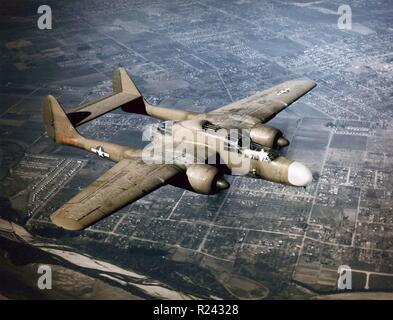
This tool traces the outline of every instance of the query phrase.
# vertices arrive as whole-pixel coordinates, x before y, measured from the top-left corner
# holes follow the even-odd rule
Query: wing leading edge
[[[168,180],[182,171],[182,169],[174,165],[150,165],[145,163],[140,159],[123,159],[64,205],[51,215],[51,219],[53,223],[67,230],[82,230],[105,217],[124,206],[163,186]]]

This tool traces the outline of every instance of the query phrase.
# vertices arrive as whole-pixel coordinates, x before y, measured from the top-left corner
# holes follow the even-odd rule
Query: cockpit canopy
[[[257,160],[262,161],[270,162],[277,158],[279,155],[276,151],[270,148],[261,145],[251,140],[250,135],[238,134],[239,135],[228,134],[225,141],[224,148],[225,150],[235,152],[242,154],[246,157]]]
[[[202,128],[204,131],[208,130],[212,130],[216,132],[221,129],[223,129],[223,128],[210,122],[206,120],[204,123],[203,121]]]
[[[248,158],[257,160],[262,161],[271,162],[279,156],[277,152],[270,148],[257,143],[251,139],[250,135],[250,131],[246,129],[244,130],[238,129],[240,130],[231,130],[224,138],[224,150],[238,153],[243,155]],[[157,127],[157,131],[162,134],[171,136],[173,127],[176,121],[164,121],[159,123]],[[224,130],[226,129],[207,121],[201,121],[200,128],[204,131],[215,133],[222,129]]]
[[[161,134],[168,135],[172,135],[172,129],[175,122],[176,121],[163,121],[159,123],[157,129]]]

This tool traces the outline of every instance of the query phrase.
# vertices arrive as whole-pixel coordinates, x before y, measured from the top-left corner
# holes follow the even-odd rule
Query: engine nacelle
[[[278,129],[262,124],[258,124],[251,129],[250,133],[250,137],[253,141],[262,145],[270,148],[285,147],[289,145],[289,141],[283,137],[282,132]]]
[[[210,165],[202,164],[193,164],[188,167],[186,173],[187,178],[190,185],[193,191],[204,194],[212,194],[218,191],[229,188],[229,184],[226,180],[222,178],[220,173],[217,168]]]

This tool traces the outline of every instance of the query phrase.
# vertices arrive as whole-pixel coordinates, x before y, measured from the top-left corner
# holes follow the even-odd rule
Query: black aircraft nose
[[[224,178],[220,178],[216,183],[216,187],[221,190],[228,189],[230,185],[229,184]]]

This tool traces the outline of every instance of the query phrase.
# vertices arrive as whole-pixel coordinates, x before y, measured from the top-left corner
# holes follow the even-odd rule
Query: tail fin
[[[56,99],[53,96],[49,95],[44,98],[43,113],[43,118],[45,127],[50,138],[59,143],[68,144],[79,146],[80,142],[81,136],[72,124],[64,111]]]
[[[120,107],[131,106],[137,110],[141,109],[144,110],[143,99],[139,91],[136,87],[124,68],[120,68],[115,71],[113,78],[113,92],[78,106],[79,107],[74,108],[67,112],[67,116],[75,127],[88,122]]]
[[[124,68],[118,68],[115,72],[113,76],[112,87],[113,85],[113,92],[116,93],[124,92],[132,94],[136,98],[141,97],[141,95],[134,83],[129,76],[127,72]]]
[[[113,78],[113,92],[107,95],[88,102],[70,110],[66,114],[52,95],[45,98],[44,111],[44,120],[48,133],[53,139],[57,141],[58,131],[55,125],[56,122],[55,118],[61,118],[61,123],[67,123],[67,126],[72,129],[78,134],[75,128],[120,107],[125,112],[147,115],[164,120],[184,120],[189,119],[198,114],[197,113],[175,109],[152,106],[144,99],[132,80],[129,76],[124,68],[118,68],[115,72]],[[70,136],[62,133],[58,133],[63,136]]]

